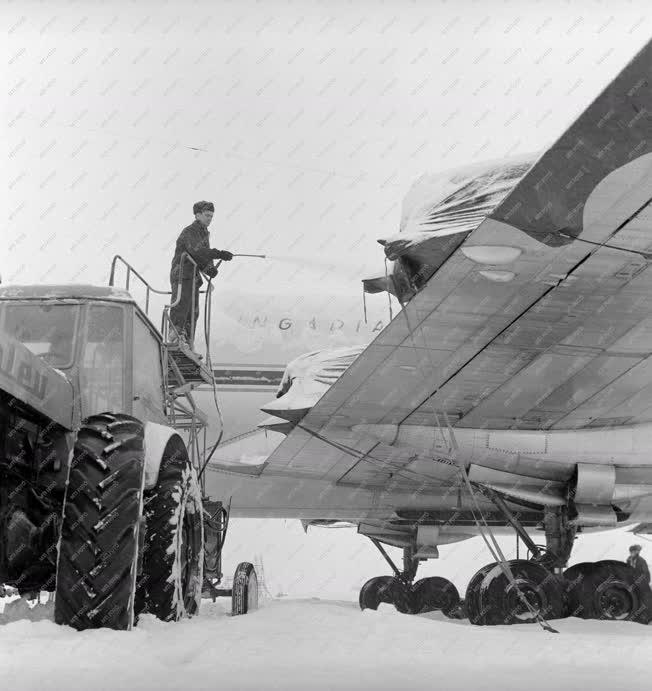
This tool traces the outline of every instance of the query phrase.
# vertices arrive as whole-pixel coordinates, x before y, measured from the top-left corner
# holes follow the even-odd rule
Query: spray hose
[[[211,300],[209,299],[212,289],[212,278],[208,276],[208,283],[205,302],[204,300],[204,334],[206,346],[206,364],[212,374],[213,370],[210,351],[210,313]],[[217,439],[210,452],[207,456],[198,474],[198,479],[201,480],[209,462],[220,443],[224,434],[224,422],[217,394],[214,378],[212,388],[213,394],[213,398],[218,416],[220,427],[220,431]],[[233,254],[234,257],[241,257],[266,258],[265,254]],[[223,260],[219,260],[215,268],[218,269]]]

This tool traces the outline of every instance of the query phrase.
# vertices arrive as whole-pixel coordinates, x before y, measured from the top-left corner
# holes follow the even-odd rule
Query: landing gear
[[[413,599],[410,585],[406,583],[398,577],[384,576],[372,578],[364,584],[360,591],[359,598],[359,604],[361,609],[370,609],[377,610],[381,603],[393,604],[399,612],[407,614],[413,613]]]
[[[501,564],[490,564],[479,571],[470,582],[467,589],[465,602],[470,621],[474,624],[490,625],[524,623],[534,623],[542,620],[560,618],[564,612],[564,595],[559,579],[542,566],[533,562],[524,560],[510,560],[506,565],[513,578],[507,576]]]
[[[362,610],[367,609],[377,610],[381,603],[393,604],[393,600],[391,590],[391,583],[397,579],[390,576],[380,576],[372,578],[365,583],[362,587],[359,594],[359,605]]]
[[[399,570],[377,539],[370,538],[394,572],[394,576],[381,576],[370,579],[361,589],[359,599],[361,609],[377,609],[381,603],[393,604],[399,612],[415,614],[441,610],[449,618],[467,617],[472,625],[504,625],[528,623],[538,623],[546,630],[555,632],[547,621],[572,616],[593,619],[632,621],[647,624],[652,622],[652,591],[646,582],[640,582],[632,568],[623,562],[608,560],[592,563],[580,563],[563,571],[571,553],[576,529],[568,519],[566,506],[545,508],[542,526],[546,536],[545,546],[535,544],[526,529],[501,496],[491,489],[482,487],[483,494],[491,500],[528,548],[530,559],[505,560],[496,542],[495,556],[502,559],[484,566],[470,579],[463,602],[454,584],[444,578],[430,577],[414,582],[419,562],[424,558],[410,546],[403,549],[403,571]]]
[[[441,577],[429,577],[417,581],[412,587],[413,601],[415,613],[423,613],[440,610],[448,617],[452,617],[455,611],[459,608],[460,602],[459,594],[454,584],[450,581]]]
[[[652,593],[647,583],[637,583],[632,569],[622,562],[608,560],[595,563],[581,563],[562,571],[570,556],[576,530],[569,524],[566,506],[546,509],[544,515],[544,527],[546,535],[546,547],[542,548],[534,543],[499,495],[489,489],[487,494],[527,545],[532,557],[530,561],[518,560],[487,565],[471,579],[466,593],[465,606],[471,624],[482,625],[544,622],[548,619],[576,616],[588,619],[611,619],[634,621],[647,624],[652,618]],[[507,570],[511,572],[512,578],[508,577]]]
[[[574,538],[574,528],[568,524],[567,513],[564,507],[544,510],[544,519],[547,545],[545,549],[535,544],[519,520],[514,516],[501,496],[489,488],[483,488],[484,492],[527,546],[532,556],[531,560],[514,560],[489,564],[478,571],[468,584],[465,600],[465,609],[471,623],[477,625],[492,625],[536,622],[547,628],[546,619],[561,618],[565,612],[565,592],[559,572],[568,559]]]
[[[444,578],[438,577],[424,578],[413,584],[420,559],[414,556],[414,550],[406,546],[403,551],[403,572],[399,570],[379,542],[373,538],[372,541],[389,564],[396,575],[374,577],[364,584],[359,595],[360,608],[376,610],[381,603],[393,604],[399,613],[414,614],[440,610],[447,616],[452,616],[459,610],[460,604],[459,594],[453,583]]]
[[[610,560],[606,560],[593,563],[580,563],[564,571],[564,583],[567,595],[567,615],[580,617],[586,619],[598,619],[631,621],[646,624],[652,619],[652,595],[648,583],[638,583],[633,570],[626,563]]]

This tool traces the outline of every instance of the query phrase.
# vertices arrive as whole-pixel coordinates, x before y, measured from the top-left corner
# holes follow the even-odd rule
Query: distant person
[[[647,563],[644,558],[640,556],[641,546],[636,544],[631,546],[629,549],[630,554],[626,561],[628,565],[634,569],[637,580],[639,579],[648,585],[650,581],[650,572]]]
[[[214,258],[229,261],[234,257],[231,252],[211,248],[208,228],[214,215],[214,206],[212,202],[200,201],[193,204],[194,222],[182,230],[177,240],[175,252],[171,266],[170,279],[172,290],[172,303],[176,301],[179,289],[181,291],[178,303],[170,309],[170,318],[175,331],[171,339],[191,348],[194,340],[194,333],[199,311],[199,289],[203,283],[199,269],[212,278],[216,276],[217,270],[213,263]],[[185,251],[196,263],[199,270],[195,269],[192,263],[186,260],[182,262],[182,256]]]

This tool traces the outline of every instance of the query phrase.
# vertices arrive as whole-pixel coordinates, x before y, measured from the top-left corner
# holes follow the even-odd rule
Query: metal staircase
[[[184,437],[192,465],[198,472],[201,487],[204,518],[204,596],[232,596],[232,590],[218,587],[222,578],[221,556],[229,521],[229,506],[225,507],[221,501],[211,501],[207,495],[204,471],[211,456],[221,439],[223,431],[221,412],[217,400],[216,384],[210,358],[210,323],[212,284],[207,276],[207,290],[200,291],[203,301],[205,352],[203,356],[193,350],[193,344],[187,345],[179,341],[174,327],[170,319],[170,309],[179,303],[180,294],[163,306],[160,328],[163,382],[165,397],[165,413],[168,423]],[[145,290],[144,304],[137,303],[148,319],[152,295],[172,296],[172,292],[155,289],[128,263],[118,254],[112,260],[109,286],[115,286],[117,264],[123,266],[126,273],[123,287],[128,291],[133,277],[137,278]],[[195,402],[194,394],[196,390],[207,391],[213,395],[220,424],[216,442],[212,442],[210,453],[207,447],[208,418]],[[186,261],[193,265],[193,277],[201,273],[193,259],[185,252],[181,258],[181,266]],[[193,278],[193,297],[195,294],[195,287]],[[191,313],[195,315],[193,303]],[[195,324],[191,324],[193,333]]]
[[[206,290],[200,291],[200,301],[203,296],[204,313],[207,317],[204,330],[205,342],[205,354],[201,355],[193,350],[191,346],[179,341],[170,318],[170,309],[179,303],[180,293],[169,304],[163,305],[160,328],[165,399],[165,412],[169,424],[184,435],[193,466],[201,471],[206,460],[208,418],[196,404],[193,393],[198,390],[208,391],[216,394],[216,385],[210,362],[210,322],[212,286],[209,280]],[[139,281],[145,292],[144,303],[138,306],[151,321],[150,314],[152,295],[172,296],[172,292],[154,289],[144,277],[119,254],[112,259],[109,286],[116,286],[116,270],[119,264],[125,271],[124,281],[121,287],[129,291],[134,278]],[[200,273],[196,262],[185,252],[180,261],[193,265],[193,277]],[[204,491],[204,478],[201,472],[200,479]]]

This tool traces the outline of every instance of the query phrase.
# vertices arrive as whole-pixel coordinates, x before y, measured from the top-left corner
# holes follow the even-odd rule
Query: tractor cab
[[[74,426],[88,416],[109,410],[123,412],[143,420],[167,424],[161,337],[127,292],[120,290],[90,286],[13,286],[0,289],[0,328],[52,367],[64,373],[74,390]]]

